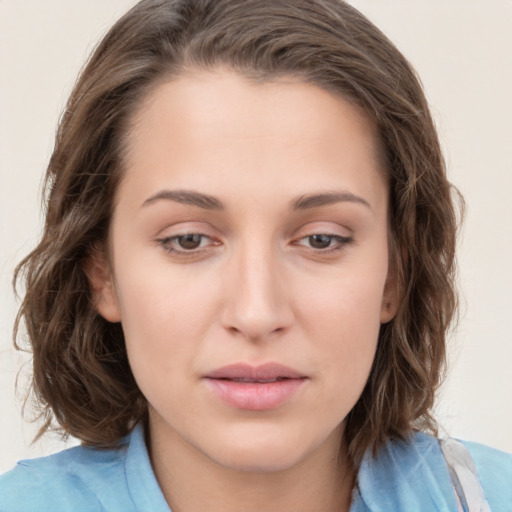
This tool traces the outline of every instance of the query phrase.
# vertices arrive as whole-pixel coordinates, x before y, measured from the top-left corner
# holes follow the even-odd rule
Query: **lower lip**
[[[247,383],[224,379],[215,379],[207,378],[206,382],[209,388],[223,401],[227,404],[238,409],[259,411],[275,409],[289,401],[292,397],[303,385],[306,379],[299,378],[287,379],[266,383],[257,383],[255,382]]]

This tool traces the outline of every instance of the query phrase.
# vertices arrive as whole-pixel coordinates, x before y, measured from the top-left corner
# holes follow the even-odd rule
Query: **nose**
[[[243,337],[251,341],[259,341],[269,339],[289,329],[293,319],[293,311],[286,293],[285,278],[278,258],[270,247],[262,249],[260,244],[256,249],[252,244],[247,244],[238,250],[231,259],[225,278],[225,298],[222,319],[223,326],[232,333]]]

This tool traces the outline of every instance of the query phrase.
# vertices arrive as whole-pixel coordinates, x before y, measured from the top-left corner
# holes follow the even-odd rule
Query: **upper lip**
[[[252,381],[256,382],[261,381],[272,381],[280,378],[297,379],[306,378],[305,375],[292,368],[276,363],[268,363],[256,366],[244,363],[238,363],[225,366],[214,370],[206,374],[204,378],[217,379],[236,380]]]

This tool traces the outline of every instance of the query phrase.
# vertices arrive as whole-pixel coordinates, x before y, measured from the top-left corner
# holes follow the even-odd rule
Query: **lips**
[[[255,367],[245,364],[238,364],[226,366],[215,370],[205,375],[204,380],[209,390],[226,404],[237,409],[259,411],[275,409],[285,404],[302,388],[308,377],[295,370],[281,364],[269,363]]]
[[[206,378],[233,380],[260,381],[273,381],[279,379],[288,379],[305,378],[305,376],[293,369],[283,365],[271,363],[266,364],[254,367],[246,364],[236,364],[223,367],[207,374]]]

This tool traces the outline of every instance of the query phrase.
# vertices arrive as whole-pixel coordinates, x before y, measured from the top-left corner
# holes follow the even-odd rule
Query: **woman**
[[[34,355],[34,386],[48,430],[54,420],[66,434],[77,436],[85,445],[42,460],[23,462],[0,480],[0,510],[219,510],[340,511],[489,509],[505,511],[510,502],[511,457],[484,447],[437,441],[431,409],[444,366],[445,335],[456,308],[453,281],[456,217],[438,140],[422,90],[411,68],[394,46],[358,12],[338,0],[306,1],[153,0],[140,2],[113,27],[95,52],[76,85],[62,120],[47,175],[48,206],[42,242],[18,267],[26,276],[27,291],[19,316],[26,323]]]

